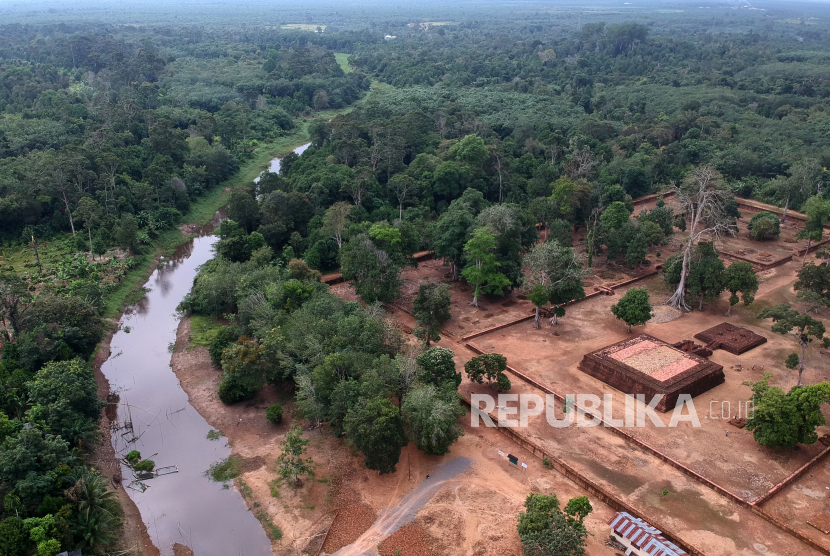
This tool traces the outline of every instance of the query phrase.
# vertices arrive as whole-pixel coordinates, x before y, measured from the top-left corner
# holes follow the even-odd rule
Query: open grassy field
[[[347,58],[351,55],[347,53],[335,53],[335,58],[337,62],[341,68],[346,74],[352,71],[352,69]]]
[[[318,32],[318,28],[325,32],[326,25],[320,24],[286,24],[281,26],[282,29],[300,30],[312,32]]]

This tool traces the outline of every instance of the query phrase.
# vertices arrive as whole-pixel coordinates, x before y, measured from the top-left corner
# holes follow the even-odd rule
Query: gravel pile
[[[383,542],[378,549],[380,556],[394,556],[399,554],[401,556],[429,556],[435,553],[431,548],[431,540],[428,534],[420,525],[414,524],[409,524],[400,528]]]
[[[653,312],[654,316],[647,322],[654,324],[669,322],[678,318],[682,315],[682,311],[667,305],[658,305],[653,307]]]
[[[373,524],[376,518],[374,511],[368,505],[360,503],[356,503],[342,507],[338,513],[330,529],[323,548],[324,553],[332,554],[343,547],[352,543]]]

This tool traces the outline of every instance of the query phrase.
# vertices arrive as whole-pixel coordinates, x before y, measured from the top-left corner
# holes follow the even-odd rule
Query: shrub
[[[136,450],[132,450],[132,451],[128,453],[125,457],[126,460],[132,464],[134,464],[138,461],[139,461],[141,457],[140,452]]]
[[[240,475],[242,471],[242,459],[231,455],[228,459],[213,463],[205,473],[208,478],[215,482],[227,482],[232,480]]]
[[[155,466],[154,461],[149,459],[147,460],[143,460],[139,462],[134,464],[133,467],[136,471],[152,472]]]
[[[266,417],[268,421],[275,424],[279,424],[282,422],[283,414],[283,406],[279,403],[275,403],[268,407],[266,411]]]
[[[221,365],[221,356],[224,349],[237,341],[241,334],[237,327],[233,326],[224,326],[219,329],[209,347],[209,353],[211,361],[214,365]]]
[[[508,377],[503,373],[499,373],[496,384],[496,389],[499,391],[506,391],[511,389],[511,383]]]
[[[778,217],[768,212],[761,212],[754,215],[750,221],[749,226],[749,232],[752,239],[760,241],[771,239],[780,235],[780,222]]]
[[[230,405],[249,398],[253,397],[257,390],[252,390],[228,373],[224,373],[218,389],[218,396],[225,405]]]

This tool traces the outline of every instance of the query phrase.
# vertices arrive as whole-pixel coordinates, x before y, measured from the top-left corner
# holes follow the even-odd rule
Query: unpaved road
[[[331,556],[368,556],[377,555],[377,544],[400,528],[415,519],[417,513],[426,505],[429,500],[458,475],[466,471],[472,460],[466,457],[457,457],[441,465],[438,469],[411,491],[395,506],[384,510],[374,524],[353,543],[338,550]]]

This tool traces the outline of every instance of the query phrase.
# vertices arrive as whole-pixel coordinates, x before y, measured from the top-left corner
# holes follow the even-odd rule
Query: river
[[[210,465],[229,457],[231,450],[223,437],[212,441],[206,436],[213,429],[191,405],[171,367],[171,348],[175,342],[179,319],[175,309],[190,290],[199,267],[213,257],[213,246],[218,239],[211,234],[225,213],[216,212],[213,223],[202,228],[198,237],[178,249],[171,259],[162,261],[144,286],[149,290],[141,302],[124,310],[120,325],[111,342],[111,354],[101,368],[118,400],[118,406],[110,405],[108,415],[117,411],[117,430],[113,430],[112,441],[117,454],[122,456],[134,449],[140,451],[143,457],[155,461],[157,469],[170,466],[176,472],[133,483],[133,472],[122,464],[123,485],[139,509],[151,539],[163,556],[172,556],[174,542],[189,546],[197,556],[267,556],[272,554],[270,542],[257,518],[250,512],[239,491],[209,480],[204,474]],[[279,159],[273,159],[269,171],[279,171]],[[294,151],[299,154],[309,146],[303,145]]]

